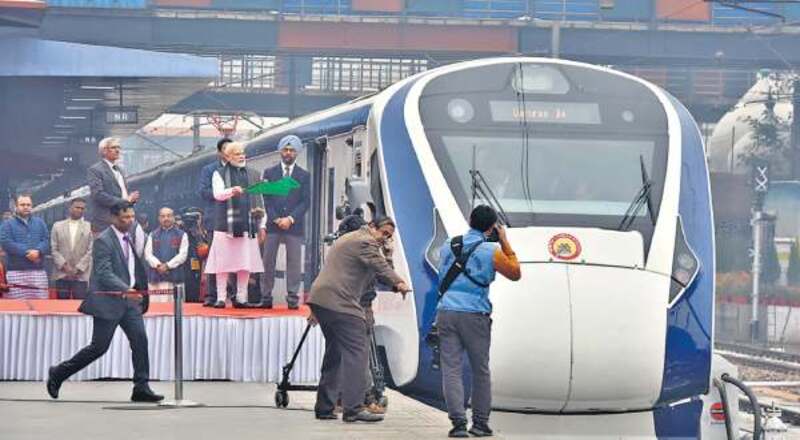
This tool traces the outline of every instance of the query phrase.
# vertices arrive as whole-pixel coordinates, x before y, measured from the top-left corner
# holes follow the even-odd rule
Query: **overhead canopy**
[[[8,62],[0,63],[0,76],[112,77],[131,78],[157,77],[162,78],[212,78],[217,75],[218,63],[216,59],[183,54],[165,53],[143,50],[81,44],[22,37],[0,39],[0,51]]]
[[[59,174],[65,162],[79,168],[96,159],[96,140],[107,135],[126,136],[155,118],[179,101],[208,86],[218,73],[218,59],[188,55],[53,41],[14,35],[0,38],[0,51],[6,61],[0,64],[0,132],[15,134],[0,139],[0,154],[14,152],[28,156],[28,160],[14,161],[0,161],[0,173],[23,176]],[[37,158],[49,158],[52,168],[28,167]],[[62,160],[68,154],[71,160]]]

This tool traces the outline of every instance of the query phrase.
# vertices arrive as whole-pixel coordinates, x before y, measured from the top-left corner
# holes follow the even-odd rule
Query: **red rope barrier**
[[[130,295],[134,294],[151,296],[156,295],[174,295],[174,289],[155,289],[153,290],[140,290],[118,291],[99,291],[87,292],[103,295]],[[38,291],[55,292],[64,292],[68,293],[72,291],[71,290],[51,288],[44,288],[36,286],[25,285],[21,284],[10,283],[5,285],[9,288],[15,288]]]

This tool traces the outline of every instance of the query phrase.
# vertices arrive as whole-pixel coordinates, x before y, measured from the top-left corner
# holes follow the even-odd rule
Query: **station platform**
[[[305,328],[309,309],[303,306],[298,310],[288,310],[284,305],[271,309],[223,309],[205,308],[200,304],[185,304],[183,341],[184,353],[184,379],[189,380],[226,380],[248,382],[275,382],[279,380],[282,366],[289,360]],[[0,380],[44,380],[49,366],[67,359],[90,341],[92,329],[92,318],[77,312],[80,300],[0,300]],[[156,380],[174,380],[174,305],[170,303],[153,303],[144,318],[149,344],[151,377]],[[133,373],[128,342],[119,328],[107,353],[70,380],[88,380],[102,378],[131,378]],[[312,330],[299,356],[291,377],[292,382],[317,382],[324,349],[324,340],[318,327]]]
[[[392,391],[388,392],[389,410],[384,421],[376,424],[351,424],[340,421],[319,421],[314,419],[313,407],[315,396],[313,392],[291,392],[289,408],[277,410],[272,402],[275,386],[249,383],[211,382],[189,382],[184,385],[185,398],[208,405],[200,408],[161,409],[151,404],[135,404],[128,401],[131,390],[130,381],[65,383],[62,387],[59,400],[48,399],[43,382],[11,382],[0,385],[0,437],[4,440],[77,440],[111,438],[118,440],[162,439],[169,440],[212,440],[216,439],[261,440],[269,438],[290,440],[323,439],[445,439],[450,426],[446,413]],[[150,384],[155,391],[171,397],[173,384],[169,382],[157,382]]]

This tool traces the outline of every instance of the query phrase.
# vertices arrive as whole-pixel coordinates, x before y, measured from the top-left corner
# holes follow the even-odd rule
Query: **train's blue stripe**
[[[268,136],[258,138],[248,143],[248,156],[256,156],[276,150],[278,142],[284,135],[293,134],[307,142],[322,136],[334,136],[352,131],[353,127],[366,124],[371,108],[371,104],[365,104],[364,106],[358,107],[342,113],[285,131],[279,131],[275,134]]]
[[[678,301],[668,312],[666,348],[663,381],[659,404],[708,393],[712,353],[711,339],[713,306],[713,278],[715,272],[713,246],[713,225],[711,216],[708,174],[702,140],[691,115],[681,103],[670,96],[673,105],[678,113],[681,126],[682,159],[679,210],[688,243],[697,255],[701,263],[700,272],[692,284]]]
[[[407,95],[414,81],[399,89],[389,100],[384,110],[380,129],[384,164],[392,164],[385,167],[398,231],[402,238],[403,248],[413,283],[419,335],[426,335],[435,315],[436,289],[438,277],[425,261],[426,248],[434,232],[433,201],[415,152],[406,124],[404,111]],[[430,351],[420,338],[420,362],[416,379],[403,390],[421,398],[439,398],[441,389],[441,374],[430,369],[431,356]]]
[[[702,402],[699,398],[682,404],[671,407],[666,405],[658,408],[653,412],[654,424],[657,438],[665,440],[690,439],[700,439],[700,418],[702,414]]]

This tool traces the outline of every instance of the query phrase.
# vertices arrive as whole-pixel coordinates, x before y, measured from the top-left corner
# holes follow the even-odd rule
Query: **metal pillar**
[[[561,37],[560,24],[557,22],[553,22],[551,30],[551,57],[556,59],[560,57],[560,49]]]
[[[289,117],[293,118],[297,116],[296,103],[297,74],[295,66],[295,61],[294,56],[290,55],[288,57],[289,64],[288,69],[288,81],[289,109]]]
[[[195,407],[204,406],[203,404],[184,399],[183,392],[183,363],[182,324],[183,315],[182,310],[185,297],[185,285],[181,283],[175,288],[174,309],[174,335],[175,339],[174,344],[175,368],[174,393],[175,395],[173,400],[161,402],[160,406],[168,408]]]
[[[796,179],[800,178],[800,117],[798,117],[800,110],[800,79],[795,79],[793,82],[793,95],[792,102],[793,106],[791,126],[790,149],[792,178],[796,180]]]
[[[765,232],[764,229],[766,225],[763,212],[759,210],[754,210],[752,222],[753,236],[753,254],[752,277],[752,287],[751,308],[752,312],[751,316],[750,329],[751,342],[755,343],[760,339],[759,330],[759,318],[758,314],[760,287],[761,283],[761,275],[763,268],[763,244]]]
[[[192,119],[193,149],[192,151],[198,151],[200,143],[200,117],[196,114],[192,114]]]

